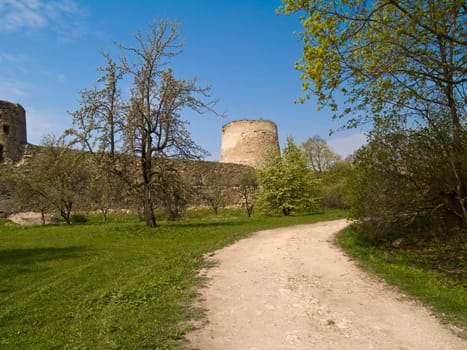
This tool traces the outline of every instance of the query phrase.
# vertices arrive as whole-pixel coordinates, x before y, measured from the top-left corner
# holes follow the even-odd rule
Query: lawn
[[[124,216],[113,217],[105,224],[94,218],[85,223],[73,225],[52,225],[27,228],[0,223],[0,349],[172,349],[180,347],[189,320],[201,317],[200,311],[190,307],[198,282],[197,271],[204,266],[203,255],[235,241],[257,230],[341,218],[346,214],[340,210],[317,215],[282,217],[254,217],[249,219],[241,215],[223,215],[215,217],[204,214],[191,214],[190,219],[174,222],[161,222],[161,226],[156,229],[147,228],[135,219]]]
[[[467,338],[467,246],[463,244],[456,244],[452,245],[440,242],[433,242],[416,247],[410,246],[396,249],[392,246],[374,247],[360,238],[355,229],[351,226],[337,234],[337,244],[341,246],[346,253],[357,260],[362,267],[382,277],[391,284],[397,286],[404,292],[422,301],[438,316],[440,320],[454,325],[458,327],[458,334]]]

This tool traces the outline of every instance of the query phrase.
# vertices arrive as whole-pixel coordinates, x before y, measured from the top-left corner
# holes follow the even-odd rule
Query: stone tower
[[[25,110],[21,105],[5,101],[0,100],[0,163],[7,161],[18,162],[21,158],[23,154],[24,148],[27,143],[26,128],[26,121]]]
[[[234,121],[223,126],[222,133],[221,156],[220,161],[224,163],[234,163],[248,165],[255,167],[261,166],[269,153],[274,152],[279,152],[279,148],[277,127],[274,122],[267,120],[241,120]]]

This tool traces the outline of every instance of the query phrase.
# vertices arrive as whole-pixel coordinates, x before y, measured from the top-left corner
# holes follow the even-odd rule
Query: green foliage
[[[329,105],[332,109],[337,109],[335,97],[344,95],[349,103],[341,115],[351,115],[350,126],[362,118],[393,118],[400,114],[401,109],[418,106],[419,101],[436,101],[438,105],[443,105],[447,96],[439,93],[442,88],[452,84],[459,87],[463,86],[465,77],[466,17],[465,2],[461,0],[446,1],[440,0],[393,1],[327,0],[283,0],[283,4],[278,11],[285,14],[299,13],[303,30],[298,32],[303,44],[303,56],[295,67],[302,72],[303,88],[306,92],[311,91],[316,94],[320,105]],[[370,112],[362,115],[352,113],[359,110]]]
[[[299,13],[303,30],[298,32],[303,44],[303,56],[295,66],[300,70],[306,99],[311,91],[317,96],[319,108],[326,106],[331,108],[337,118],[347,117],[346,127],[354,127],[370,121],[376,134],[371,136],[370,141],[378,143],[378,147],[371,146],[365,151],[365,169],[359,178],[362,185],[366,180],[370,189],[361,198],[360,208],[366,215],[387,232],[387,223],[391,220],[402,225],[425,223],[430,220],[431,210],[436,217],[443,216],[442,223],[452,227],[451,216],[458,217],[457,228],[467,231],[467,172],[465,168],[467,124],[466,88],[467,26],[467,12],[464,0],[396,0],[392,1],[328,0],[284,0],[279,11],[285,14]],[[432,148],[423,138],[434,141],[435,160],[431,160]],[[336,100],[343,100],[346,107],[340,110]],[[373,215],[368,212],[372,206],[377,211]],[[382,141],[385,137],[392,138],[393,142]],[[435,169],[434,176],[429,175],[429,169]],[[396,194],[389,193],[391,188],[396,188]],[[411,156],[405,158],[407,148]],[[448,175],[444,179],[442,169]]]
[[[39,152],[23,167],[16,168],[13,178],[13,196],[22,209],[30,209],[37,210],[43,213],[48,210],[57,210],[66,223],[71,224],[70,216],[73,210],[83,206],[90,177],[89,168],[85,163],[85,156],[83,152],[71,149],[64,138],[57,138],[49,136],[44,139]]]
[[[9,219],[5,218],[0,218],[0,226],[3,226],[7,224],[12,224],[12,223]]]
[[[463,209],[455,195],[456,175],[450,163],[446,161],[446,150],[442,139],[430,129],[414,130],[395,129],[389,133],[385,130],[372,132],[372,142],[357,153],[350,178],[347,198],[351,206],[351,216],[365,226],[361,231],[375,241],[392,240],[402,237],[428,240],[433,239],[446,239],[453,236],[466,237],[462,229],[463,217]],[[467,168],[464,163],[462,171],[467,172]],[[438,129],[442,133],[441,124]],[[467,150],[467,142],[463,145]]]
[[[346,190],[348,181],[351,171],[351,163],[346,161],[338,161],[331,166],[328,171],[321,173],[319,177],[321,181],[319,188],[320,190],[320,197],[319,204],[321,208],[326,209],[334,208],[335,209],[347,209],[349,206],[346,197]]]
[[[433,242],[429,245],[423,245],[416,248],[398,249],[389,246],[381,247],[375,247],[372,243],[363,239],[354,225],[338,233],[337,242],[349,256],[357,259],[362,266],[384,278],[390,283],[399,287],[402,291],[418,298],[435,310],[439,317],[446,321],[452,322],[463,329],[463,334],[467,336],[467,255],[466,246],[457,242],[448,245],[440,242]]]
[[[280,210],[284,215],[288,215],[293,211],[304,209],[310,210],[315,209],[317,180],[314,178],[313,173],[308,170],[304,153],[295,145],[293,138],[289,137],[281,155],[276,153],[272,154],[266,163],[265,167],[258,170],[258,180],[260,188],[257,198],[257,202],[260,208],[266,211],[272,212]]]
[[[331,149],[326,140],[319,136],[314,136],[309,138],[300,146],[306,157],[308,167],[313,170],[320,181],[318,188],[319,190],[319,204],[321,208],[338,208],[343,209],[348,206],[344,202],[343,193],[350,166],[350,162],[342,160],[340,156]]]
[[[192,213],[199,217],[184,221],[162,222],[157,235],[132,215],[109,215],[108,222],[102,222],[99,217],[89,216],[86,225],[59,225],[30,227],[2,226],[0,232],[0,348],[11,349],[49,349],[56,348],[97,349],[171,349],[178,348],[185,332],[191,327],[187,321],[201,317],[202,312],[192,308],[191,303],[195,297],[194,287],[200,283],[198,272],[205,265],[204,258],[205,254],[246,236],[253,231],[287,225],[309,223],[329,219],[342,218],[346,213],[335,211],[321,215],[278,217],[260,217],[232,216],[222,212],[216,217],[206,217],[206,213]]]

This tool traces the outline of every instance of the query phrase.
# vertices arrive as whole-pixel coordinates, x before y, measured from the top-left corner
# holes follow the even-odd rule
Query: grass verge
[[[336,240],[337,244],[344,250],[346,254],[357,260],[362,267],[383,278],[391,284],[398,286],[405,293],[417,298],[432,309],[442,322],[449,323],[459,328],[457,334],[467,338],[467,247],[449,247],[438,242],[430,245],[416,248],[393,249],[392,247],[375,247],[366,242],[359,237],[354,227],[350,226],[338,234]]]
[[[254,217],[250,219],[226,214],[215,217],[198,214],[193,214],[191,219],[175,222],[165,222],[155,230],[146,227],[132,218],[124,217],[111,217],[107,223],[101,223],[95,218],[90,218],[81,224],[26,227],[11,225],[0,226],[0,348],[11,349],[174,349],[179,347],[185,331],[181,325],[186,321],[201,316],[189,306],[194,298],[198,270],[205,265],[203,255],[242,238],[255,231],[282,226],[314,222],[339,218],[345,215],[342,210],[309,216],[273,217]]]

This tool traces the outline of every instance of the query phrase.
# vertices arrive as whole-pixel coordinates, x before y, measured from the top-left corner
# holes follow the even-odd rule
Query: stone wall
[[[225,125],[222,130],[221,163],[231,163],[242,164],[256,167],[261,166],[269,153],[274,152],[279,152],[279,147],[277,130],[277,126],[272,121],[266,120],[238,120]]]
[[[22,158],[24,147],[27,143],[26,128],[26,121],[25,110],[21,105],[5,101],[0,101],[0,163],[8,161],[17,162]]]
[[[242,178],[247,173],[253,173],[254,169],[247,165],[196,160],[184,160],[168,159],[164,165],[165,169],[174,169],[182,177],[184,182],[191,193],[189,206],[197,206],[206,204],[203,198],[207,195],[213,195],[223,197],[224,204],[228,206],[234,206],[241,203],[240,193],[238,189]]]
[[[246,172],[254,170],[251,167],[239,164],[230,164],[206,161],[190,160],[165,159],[164,169],[169,172],[173,170],[180,175],[190,194],[187,198],[190,207],[207,206],[205,198],[206,193],[223,197],[223,205],[228,206],[237,206],[241,204],[241,199],[238,187],[242,177]],[[6,183],[2,180],[0,183],[0,218],[15,212],[21,211],[15,202]],[[40,146],[26,144],[23,160],[16,164],[0,163],[0,179],[8,174],[13,167],[26,170],[28,165],[28,161],[40,151]],[[117,210],[119,205],[123,207],[127,203],[116,203],[117,207],[112,208]],[[159,165],[162,160],[159,159],[155,164]]]

